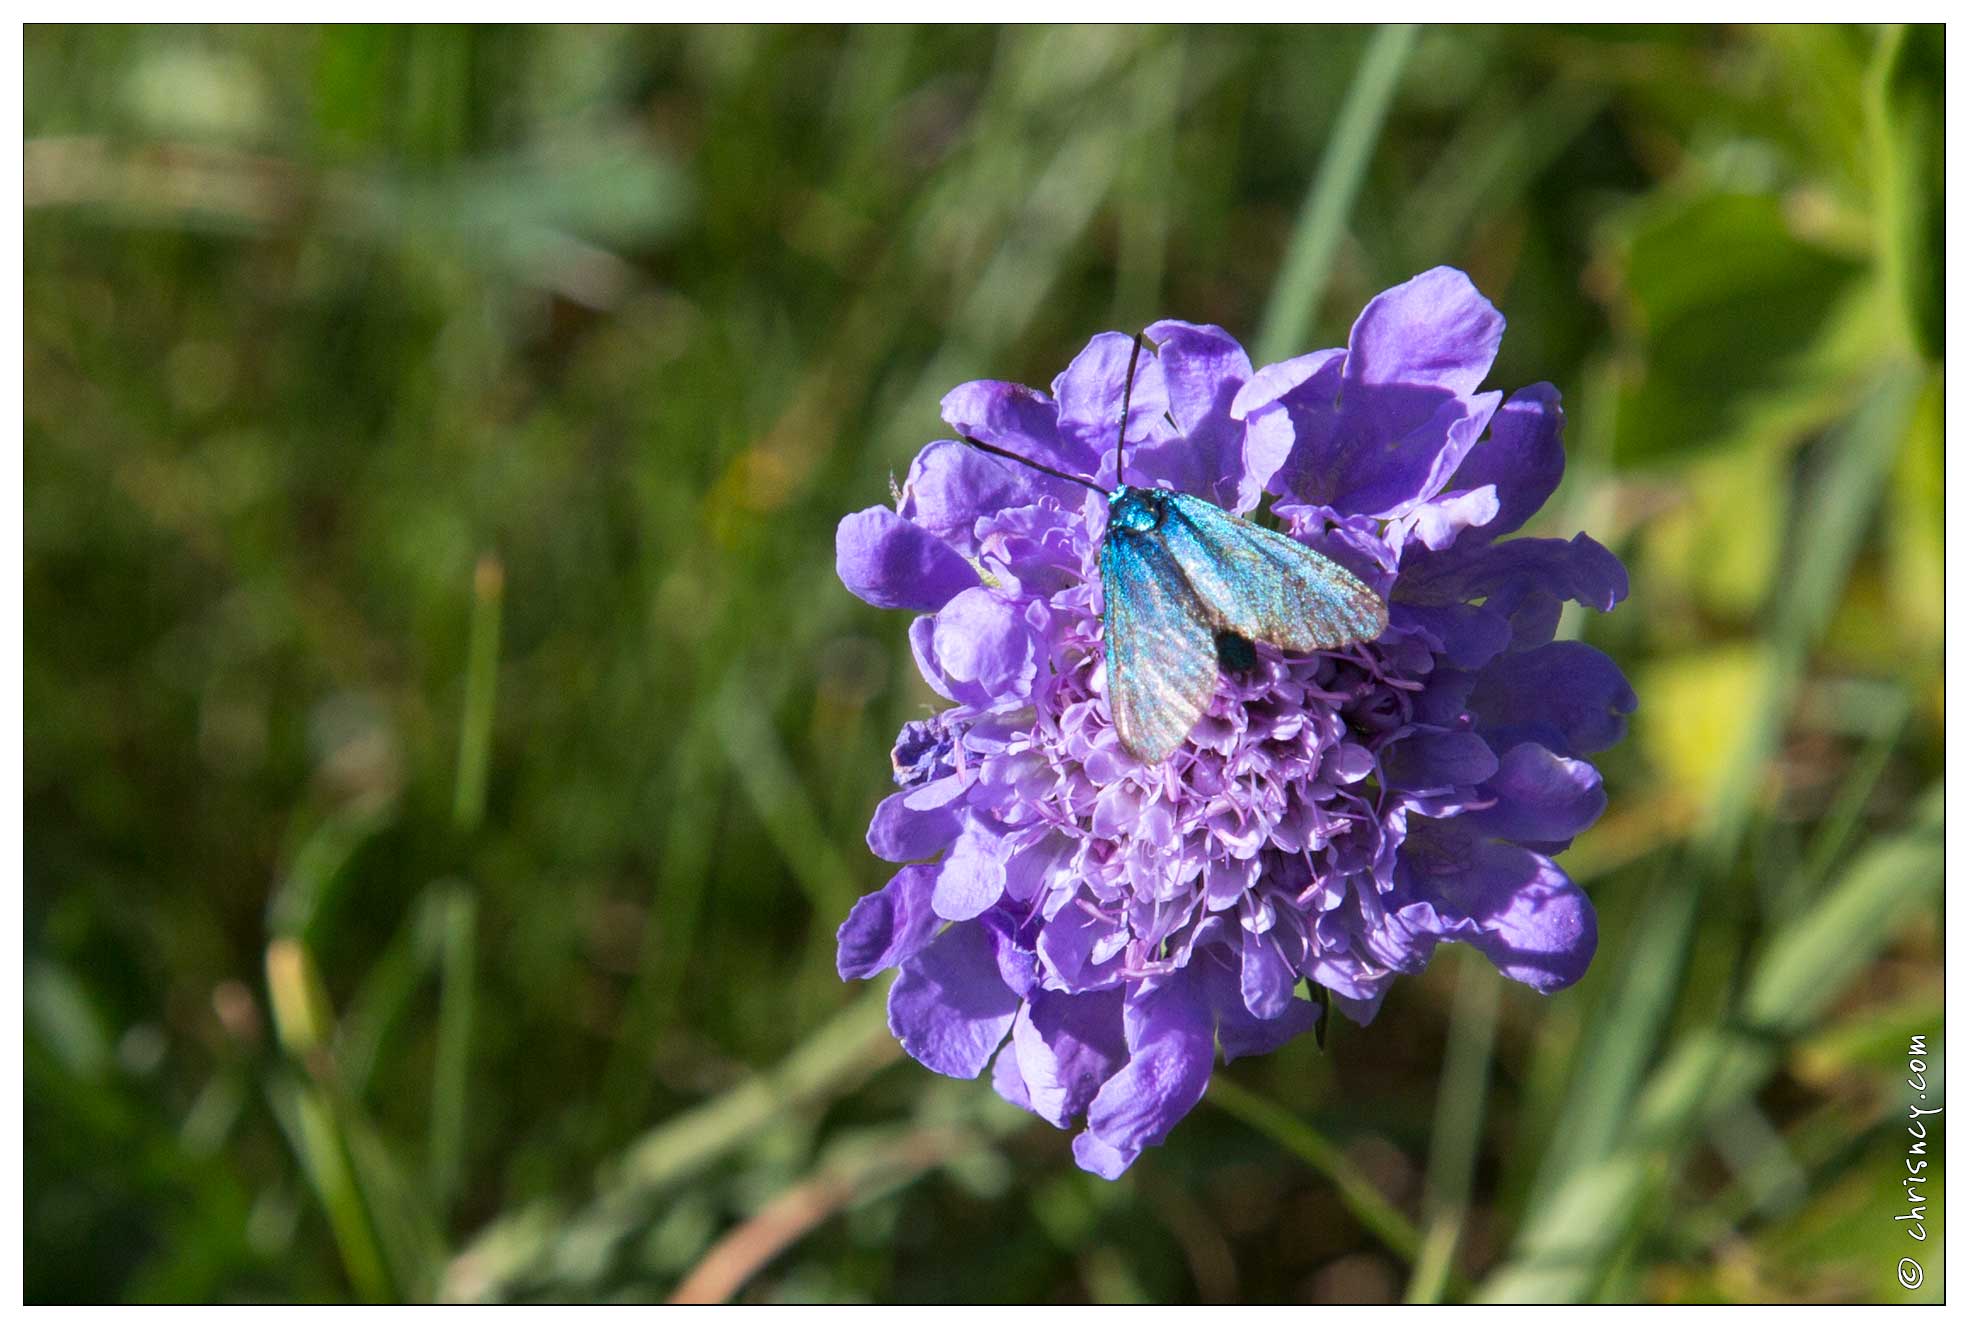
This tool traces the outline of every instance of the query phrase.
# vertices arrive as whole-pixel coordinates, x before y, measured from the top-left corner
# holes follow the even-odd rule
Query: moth
[[[965,435],[962,442],[1042,473],[1107,494],[1109,509],[1099,561],[1104,599],[1103,633],[1110,711],[1124,749],[1147,765],[1163,761],[1187,738],[1215,692],[1220,664],[1236,671],[1256,663],[1252,642],[1265,642],[1293,654],[1332,649],[1376,638],[1387,628],[1387,605],[1351,572],[1289,537],[1227,512],[1202,498],[1168,489],[1127,485],[1123,452],[1135,372],[1143,342],[1137,336],[1126,375],[1117,448],[1115,486],[1111,491],[1089,479],[1062,472]]]

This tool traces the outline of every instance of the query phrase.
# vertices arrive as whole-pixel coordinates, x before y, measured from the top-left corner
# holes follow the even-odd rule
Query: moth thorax
[[[1110,498],[1110,511],[1109,524],[1111,528],[1142,532],[1155,530],[1163,518],[1164,506],[1159,494],[1123,485],[1114,491]]]

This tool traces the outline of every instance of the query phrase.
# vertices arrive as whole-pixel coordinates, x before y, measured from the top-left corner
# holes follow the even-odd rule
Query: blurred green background
[[[1936,29],[28,28],[26,32],[26,1294],[30,1300],[649,1299],[858,1300],[1939,1299],[1940,1195],[1923,1246],[1902,1231],[1908,1039],[1941,1053],[1941,33]],[[1269,358],[1338,343],[1370,294],[1442,262],[1464,266],[1511,321],[1493,385],[1553,380],[1567,396],[1569,477],[1533,532],[1590,531],[1628,561],[1634,594],[1615,614],[1566,620],[1625,666],[1643,701],[1628,740],[1605,757],[1611,808],[1565,859],[1601,909],[1601,956],[1578,988],[1541,1000],[1447,948],[1372,1024],[1219,1072],[1210,1099],[1118,1184],[1077,1173],[1061,1133],[896,1057],[873,988],[835,979],[832,933],[851,901],[887,877],[861,844],[896,728],[932,700],[908,663],[904,616],[868,610],[833,580],[832,529],[935,436],[940,393],[973,376],[1046,383],[1094,331],[1171,316],[1223,324]]]

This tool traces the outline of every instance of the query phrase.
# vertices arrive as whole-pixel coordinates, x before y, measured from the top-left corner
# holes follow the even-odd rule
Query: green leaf
[[[1943,92],[1945,79],[1942,25],[1925,24],[1892,28],[1883,35],[1872,72],[1868,108],[1878,169],[1875,196],[1882,257],[1888,278],[1904,309],[1911,338],[1922,354],[1939,362],[1944,348],[1944,307]]]
[[[1625,384],[1616,404],[1615,455],[1621,465],[1660,463],[1695,453],[1737,431],[1760,395],[1791,386],[1796,362],[1809,351],[1846,286],[1860,270],[1858,263],[1809,243],[1793,231],[1780,198],[1769,194],[1709,192],[1651,202],[1633,219],[1617,247],[1623,277],[1621,314],[1630,338]]]

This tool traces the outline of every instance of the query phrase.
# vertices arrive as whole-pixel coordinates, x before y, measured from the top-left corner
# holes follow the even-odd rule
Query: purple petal
[[[1086,1110],[1100,1088],[1129,1057],[1123,1028],[1121,988],[1076,995],[1040,991],[1021,1010],[1013,1026],[1013,1044],[1033,1112],[1063,1128]]]
[[[1334,1008],[1340,1011],[1358,1026],[1365,1027],[1376,1017],[1392,980],[1391,976],[1379,985],[1370,995],[1362,997],[1347,995],[1334,991],[1329,995]]]
[[[1434,386],[1457,396],[1474,392],[1491,369],[1506,323],[1501,315],[1462,271],[1447,266],[1434,268],[1376,296],[1357,319],[1349,336],[1348,383]]]
[[[1234,419],[1246,420],[1287,395],[1317,375],[1326,374],[1336,391],[1344,365],[1345,348],[1333,348],[1308,354],[1257,369],[1232,400],[1231,414]]]
[[[954,597],[936,616],[933,644],[936,663],[956,700],[985,707],[1004,701],[1016,701],[1028,698],[1036,672],[1034,642],[1018,604],[989,589],[977,586]]]
[[[1022,944],[1018,935],[1019,925],[1008,910],[996,910],[983,915],[983,922],[992,936],[1000,976],[1010,990],[1023,1001],[1031,998],[1038,985],[1037,957],[1033,950]]]
[[[1083,582],[1085,574],[1084,547],[1087,541],[1084,514],[1047,503],[1009,509],[981,518],[975,529],[979,545],[978,559],[1005,589],[1021,595],[1048,596]]]
[[[1076,903],[1069,902],[1042,929],[1038,944],[1040,954],[1055,983],[1069,991],[1082,991],[1112,984],[1113,952],[1119,949],[1117,942],[1126,940],[1125,925],[1094,917]],[[1093,958],[1097,951],[1108,951],[1109,955],[1098,961]]]
[[[1317,1023],[1319,1012],[1315,1003],[1295,995],[1283,1003],[1278,1014],[1267,1019],[1253,1014],[1246,997],[1242,972],[1234,972],[1231,966],[1212,964],[1203,971],[1204,984],[1217,1020],[1217,1039],[1227,1063],[1241,1057],[1270,1053],[1301,1034],[1311,1031]]]
[[[1378,516],[1392,514],[1417,501],[1439,494],[1488,424],[1502,395],[1494,392],[1442,403],[1428,420],[1376,455],[1372,439],[1363,439],[1337,489],[1334,505],[1344,511]],[[1376,388],[1373,396],[1406,395],[1408,389]],[[1361,412],[1371,421],[1382,416],[1378,409]]]
[[[1148,340],[1157,345],[1164,376],[1169,412],[1181,432],[1190,433],[1218,418],[1229,418],[1231,404],[1253,373],[1249,357],[1236,340],[1219,327],[1165,319],[1146,330]]]
[[[1479,674],[1468,707],[1478,717],[1479,729],[1495,750],[1505,750],[1524,742],[1537,743],[1563,756],[1584,756],[1611,746],[1625,734],[1625,716],[1636,708],[1638,699],[1617,666],[1598,649],[1577,641],[1561,641],[1500,657]]]
[[[1006,878],[1002,842],[996,836],[973,825],[960,835],[944,860],[937,868],[932,902],[935,913],[945,919],[960,921],[975,918],[996,903],[1003,895]]]
[[[926,781],[902,791],[900,796],[904,808],[912,812],[927,812],[943,810],[959,800],[972,785],[975,771],[969,775],[953,772]]]
[[[1606,613],[1627,596],[1627,575],[1618,558],[1583,532],[1569,541],[1553,539],[1515,539],[1493,546],[1473,562],[1472,577],[1501,613],[1514,613],[1519,601],[1538,590]]]
[[[1295,438],[1295,431],[1289,411],[1283,407],[1266,407],[1258,410],[1252,420],[1246,424],[1245,453],[1247,470],[1256,478],[1264,491],[1283,494],[1289,492],[1281,475],[1282,469],[1290,458]]]
[[[1546,993],[1572,984],[1584,973],[1598,943],[1595,911],[1581,890],[1547,856],[1505,842],[1443,837],[1411,838],[1411,872],[1427,889],[1421,900],[1401,910],[1417,929],[1443,940],[1466,941],[1478,947],[1508,977]]]
[[[1315,1029],[1320,1017],[1319,1007],[1308,998],[1293,996],[1284,1006],[1280,1014],[1273,1018],[1261,1019],[1250,1014],[1243,1006],[1227,1012],[1219,1020],[1218,1036],[1226,1065],[1241,1057],[1270,1054],[1296,1038]]]
[[[1070,879],[1075,842],[1063,835],[1051,834],[1021,847],[1009,856],[1006,863],[1006,892],[1013,900],[1028,901]]]
[[[1424,688],[1413,695],[1414,723],[1449,727],[1464,727],[1468,714],[1468,699],[1475,686],[1475,676],[1470,673],[1439,667],[1432,672]]]
[[[1270,485],[1303,503],[1327,505],[1346,513],[1391,516],[1442,491],[1478,439],[1501,398],[1497,393],[1474,395],[1493,361],[1504,321],[1460,271],[1438,267],[1376,297],[1355,323],[1344,361],[1322,360],[1310,376],[1272,399],[1290,415],[1293,445]],[[1267,385],[1241,395],[1232,408],[1265,429],[1260,451],[1268,456],[1276,450],[1276,422],[1260,422],[1265,397],[1304,369],[1275,376],[1261,369],[1252,382]]]
[[[1110,332],[1097,335],[1052,384],[1059,414],[1058,427],[1063,440],[1103,458],[1112,453],[1119,432],[1121,408],[1136,342],[1125,334]],[[1130,405],[1127,434],[1131,441],[1163,434],[1168,428],[1161,418],[1168,406],[1163,373],[1156,356],[1145,349],[1135,361],[1133,388],[1127,394]],[[1089,477],[1105,485],[1105,476]]]
[[[1246,455],[1253,470],[1263,475],[1267,490],[1310,503],[1324,503],[1332,486],[1327,472],[1341,460],[1342,447],[1336,440],[1341,423],[1341,388],[1345,371],[1345,351],[1323,351],[1259,369],[1233,403],[1233,415],[1245,417],[1247,429]],[[1424,420],[1447,395],[1432,392]]]
[[[935,650],[936,617],[925,615],[912,621],[908,634],[909,644],[921,676],[932,689],[947,700],[958,700],[946,680]]]
[[[975,556],[979,552],[974,529],[979,518],[1005,509],[1026,506],[1046,495],[1069,507],[1078,506],[1085,492],[1080,486],[1052,478],[953,440],[931,443],[918,454],[905,481],[899,514],[943,541],[964,556]]]
[[[1140,1148],[1119,1148],[1096,1136],[1090,1131],[1084,1131],[1073,1139],[1072,1148],[1076,1164],[1084,1170],[1111,1181],[1119,1178],[1140,1154]]]
[[[1519,538],[1466,552],[1461,548],[1443,553],[1411,553],[1402,563],[1401,599],[1413,603],[1459,603],[1482,596],[1493,611],[1509,617],[1527,597],[1539,592],[1607,612],[1625,597],[1629,588],[1625,571],[1617,557],[1582,532],[1571,540]]]
[[[1459,603],[1443,605],[1412,605],[1398,602],[1391,606],[1391,622],[1401,626],[1415,628],[1426,634],[1436,650],[1450,664],[1461,671],[1479,669],[1509,647],[1512,641],[1512,623],[1488,606]]]
[[[1057,404],[1043,393],[1020,384],[985,380],[965,383],[944,396],[941,416],[957,431],[1065,473],[1086,475],[1091,479],[1100,462],[1100,452],[1060,433]]]
[[[1489,484],[1473,488],[1459,488],[1412,508],[1400,525],[1431,550],[1446,550],[1468,529],[1483,530],[1497,515],[1499,508],[1496,486]],[[1451,484],[1461,484],[1464,479],[1460,470]]]
[[[1179,433],[1164,443],[1137,445],[1131,452],[1131,464],[1163,485],[1205,497],[1231,511],[1249,511],[1258,501],[1262,479],[1246,470],[1244,425],[1231,417],[1231,404],[1252,373],[1249,358],[1239,344],[1219,327],[1171,321],[1155,323],[1145,334],[1158,348],[1170,415]]]
[[[1132,997],[1123,1011],[1130,1060],[1102,1086],[1091,1103],[1087,1117],[1088,1129],[1114,1157],[1129,1156],[1162,1141],[1177,1122],[1197,1104],[1208,1085],[1213,1055],[1213,1023],[1206,1001],[1187,977],[1180,974],[1157,989]]]
[[[1491,747],[1476,732],[1462,731],[1445,733],[1421,733],[1408,736],[1389,746],[1382,754],[1383,773],[1391,787],[1412,792],[1426,792],[1480,784],[1497,771],[1498,763]]]
[[[941,921],[929,905],[937,869],[927,866],[904,867],[883,889],[864,896],[855,904],[837,933],[837,970],[844,980],[869,978],[914,956],[928,943]]]
[[[994,1089],[1003,1099],[1015,1106],[1031,1113],[1034,1109],[1020,1069],[1014,1043],[1008,1041],[999,1050],[992,1063],[992,1083]]]
[[[871,604],[882,608],[936,611],[962,590],[979,585],[977,572],[944,542],[885,507],[872,507],[844,518],[837,528],[837,574],[851,592]]]
[[[958,834],[959,824],[955,815],[943,808],[915,810],[906,805],[907,791],[887,796],[878,806],[866,834],[867,846],[876,856],[890,862],[907,863],[929,858],[947,849]]]
[[[1462,823],[1475,832],[1502,839],[1547,844],[1568,841],[1592,824],[1604,809],[1606,797],[1598,771],[1587,762],[1563,758],[1534,743],[1521,743],[1505,753],[1484,792],[1498,800],[1493,807],[1466,814]]]
[[[973,923],[949,927],[901,967],[901,973],[888,995],[889,1027],[908,1054],[932,1071],[959,1078],[976,1078],[1010,1030],[1019,1001],[1000,977],[993,942],[983,926]]]
[[[1553,641],[1563,613],[1563,603],[1559,597],[1541,588],[1532,590],[1510,603],[1508,597],[1499,598],[1499,608],[1509,607],[1509,636],[1506,649],[1519,653]]]
[[[1240,993],[1243,1005],[1250,1015],[1259,1021],[1271,1021],[1286,1013],[1300,975],[1284,958],[1273,934],[1242,930]]]
[[[1351,742],[1341,742],[1328,750],[1322,764],[1321,778],[1335,784],[1352,784],[1364,779],[1374,768],[1373,756],[1366,748]]]
[[[1548,383],[1538,383],[1514,393],[1493,419],[1490,437],[1472,450],[1450,483],[1460,490],[1494,485],[1499,507],[1493,518],[1473,528],[1473,536],[1493,539],[1516,530],[1541,508],[1558,486],[1564,470],[1563,434],[1564,418],[1558,390]]]
[[[1285,399],[1294,431],[1293,447],[1274,481],[1302,503],[1327,505],[1345,514],[1392,515],[1441,491],[1483,431],[1501,398],[1496,392],[1458,398],[1430,385],[1344,383],[1338,403],[1327,400],[1321,375]]]

